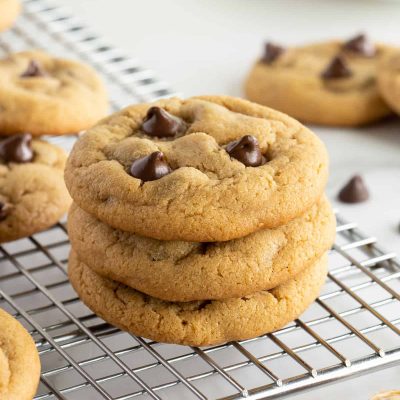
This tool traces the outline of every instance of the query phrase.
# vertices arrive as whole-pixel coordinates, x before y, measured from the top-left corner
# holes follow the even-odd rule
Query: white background
[[[400,45],[400,3],[395,1],[341,0],[180,0],[169,1],[157,0],[61,0],[75,13],[108,39],[110,43],[118,45],[139,59],[143,65],[153,69],[176,90],[186,95],[220,93],[241,96],[244,77],[253,62],[261,53],[263,42],[268,39],[287,45],[338,37],[347,38],[361,31],[367,32],[374,39]],[[341,185],[356,172],[361,173],[366,180],[372,194],[370,202],[359,205],[347,206],[336,204],[347,219],[356,220],[363,230],[378,237],[379,241],[389,250],[400,250],[400,130],[399,120],[394,119],[364,129],[314,128],[329,148],[331,160],[331,179],[327,191],[333,199]],[[301,399],[319,399],[322,395],[326,399],[367,399],[379,390],[400,387],[400,368],[394,368],[348,382],[326,387],[295,397]]]

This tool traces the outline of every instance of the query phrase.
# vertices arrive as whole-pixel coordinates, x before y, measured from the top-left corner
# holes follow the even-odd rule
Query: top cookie
[[[40,368],[40,360],[34,342],[27,332],[20,323],[0,308],[0,399],[5,400],[31,400],[35,394],[39,382]]]
[[[73,134],[90,127],[106,115],[108,107],[105,89],[96,72],[90,67],[75,61],[56,58],[39,51],[28,51],[14,54],[0,61],[0,135],[6,135],[24,132],[30,132],[33,136],[44,135],[50,135]]]
[[[384,45],[374,44],[363,34],[347,41],[331,41],[300,47],[285,49],[267,42],[264,57],[257,62],[252,69],[245,84],[246,95],[251,100],[278,109],[302,121],[324,125],[345,126],[353,126],[365,124],[379,119],[390,114],[390,110],[381,97],[376,80],[377,69],[380,61],[392,49]]]
[[[379,88],[384,99],[389,105],[396,113],[400,114],[400,51],[396,51],[388,55],[382,62],[379,68],[378,76],[378,80]]]
[[[6,30],[12,25],[19,14],[21,9],[21,5],[19,0],[0,0],[0,31]]]
[[[162,240],[211,241],[224,241],[244,236],[262,228],[280,226],[301,214],[319,199],[325,187],[328,169],[327,153],[323,144],[313,133],[296,121],[281,113],[243,100],[227,97],[210,96],[193,98],[187,100],[169,99],[150,104],[135,105],[109,117],[90,130],[77,141],[68,160],[65,175],[66,183],[72,197],[80,207],[115,228]]]

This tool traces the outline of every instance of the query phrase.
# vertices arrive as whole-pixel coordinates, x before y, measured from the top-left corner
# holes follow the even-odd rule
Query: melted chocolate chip
[[[151,181],[159,179],[168,174],[172,172],[172,170],[166,161],[163,152],[157,151],[149,155],[138,159],[133,162],[130,169],[130,174],[134,177],[142,180],[143,181]]]
[[[2,221],[6,219],[10,213],[10,212],[12,208],[9,204],[1,202],[0,203],[0,221]]]
[[[322,78],[327,80],[332,79],[337,79],[349,77],[352,75],[352,72],[348,66],[346,60],[341,56],[339,55],[334,57],[327,67],[322,73],[321,76]]]
[[[31,60],[28,65],[27,69],[20,75],[22,78],[33,77],[42,77],[47,76],[47,74],[41,66],[36,60]]]
[[[184,130],[184,125],[183,121],[179,118],[169,113],[163,109],[159,107],[151,107],[148,111],[145,119],[142,125],[142,129],[147,135],[157,137],[172,137]]]
[[[357,175],[352,178],[349,181],[340,191],[338,195],[339,200],[345,203],[358,203],[363,202],[369,199],[369,193],[367,188],[361,176]]]
[[[285,48],[270,42],[267,42],[265,45],[264,57],[263,55],[262,61],[265,63],[270,64],[273,62],[280,56],[285,52]]]
[[[376,53],[376,49],[374,45],[365,34],[360,34],[344,43],[343,45],[343,49],[367,57],[373,57]]]
[[[32,138],[31,134],[27,133],[23,134],[12,136],[5,139],[0,142],[0,156],[6,163],[10,162],[21,163],[26,163],[32,161],[34,155],[31,144]]]
[[[228,143],[226,147],[226,150],[230,156],[236,159],[241,162],[247,166],[256,167],[261,165],[265,162],[265,158],[262,156],[257,139],[253,136],[249,135],[245,135],[241,139]]]

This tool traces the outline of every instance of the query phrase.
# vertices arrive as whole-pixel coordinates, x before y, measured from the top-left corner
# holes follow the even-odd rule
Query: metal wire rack
[[[64,223],[60,223],[49,230],[25,239],[0,246],[0,306],[20,320],[35,340],[42,362],[41,383],[35,399],[113,399],[117,400],[140,399],[207,399],[272,398],[400,363],[400,265],[394,254],[381,250],[374,238],[361,234],[355,224],[343,222],[338,215],[337,241],[330,253],[330,271],[326,285],[320,297],[300,318],[277,332],[249,340],[204,348],[197,348],[157,343],[122,332],[101,320],[83,305],[70,286],[66,271],[69,243]],[[61,8],[45,0],[26,0],[23,14],[14,28],[0,36],[0,51],[4,53],[35,47],[44,48],[53,53],[80,58],[96,67],[106,80],[111,94],[112,108],[117,109],[127,104],[172,95],[172,91],[149,70],[141,68],[137,61],[104,41]],[[50,138],[67,148],[71,147],[74,138]]]

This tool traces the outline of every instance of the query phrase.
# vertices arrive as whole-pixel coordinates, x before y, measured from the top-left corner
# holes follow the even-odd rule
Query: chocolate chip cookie
[[[69,261],[69,274],[71,282],[83,302],[97,314],[108,322],[136,335],[163,342],[198,346],[202,346],[249,338],[279,329],[302,313],[318,295],[326,277],[327,269],[327,257],[325,256],[286,283],[268,291],[261,291],[245,297],[222,300],[177,303],[167,302],[144,294],[121,284],[98,275],[78,259],[77,255],[72,251]]]
[[[380,92],[383,97],[390,107],[398,114],[400,114],[400,51],[396,51],[389,55],[384,59],[380,65],[378,72],[378,81]]]
[[[106,115],[108,109],[106,92],[102,82],[95,71],[90,67],[79,62],[75,61],[56,58],[40,51],[28,51],[14,54],[0,61],[0,135],[6,135],[24,132],[29,132],[34,136],[72,134],[88,128]]]
[[[5,242],[15,240],[45,229],[56,223],[68,209],[71,201],[63,180],[63,171],[67,155],[58,147],[40,140],[33,140],[30,134],[22,134],[0,139],[0,242]]]
[[[39,382],[40,374],[40,361],[35,344],[28,333],[20,323],[2,309],[0,309],[0,399],[5,400],[31,400],[34,396]]]
[[[328,158],[324,145],[310,130],[291,118],[274,110],[239,99],[221,96],[205,96],[183,100],[175,98],[148,104],[134,105],[100,122],[77,141],[67,163],[65,178],[71,195],[78,206],[112,227],[136,234],[161,240],[177,240],[201,242],[224,241],[242,237],[260,229],[280,226],[301,215],[321,197],[327,180]]]
[[[380,62],[392,49],[387,46],[373,43],[364,35],[359,35],[347,41],[332,41],[293,48],[286,48],[267,42],[264,56],[255,64],[250,73],[245,84],[245,93],[249,99],[258,103],[278,109],[302,121],[317,124],[339,126],[354,126],[366,124],[380,119],[390,114],[390,110],[380,95],[376,79],[377,69]]]
[[[331,247],[335,234],[335,219],[328,201],[324,198],[303,215],[283,226],[273,229],[262,230],[243,238],[225,242],[204,243],[175,241],[161,241],[143,237],[117,230],[97,220],[74,204],[69,213],[68,231],[72,246],[80,259],[95,272],[104,277],[115,280],[151,296],[168,301],[186,301],[240,297],[262,290],[268,290],[288,280],[315,262]]]
[[[14,22],[19,14],[21,9],[21,5],[19,0],[0,0],[0,31],[3,31],[9,28]]]

